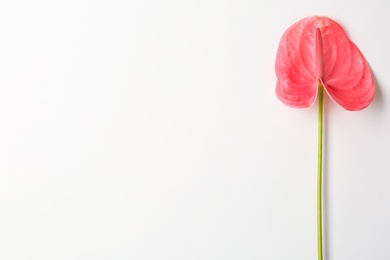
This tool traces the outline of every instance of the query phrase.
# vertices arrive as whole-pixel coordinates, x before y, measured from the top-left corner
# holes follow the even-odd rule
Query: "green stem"
[[[318,244],[318,260],[323,260],[322,241],[322,151],[323,123],[323,86],[321,82],[318,87],[318,162],[317,197],[317,222]]]

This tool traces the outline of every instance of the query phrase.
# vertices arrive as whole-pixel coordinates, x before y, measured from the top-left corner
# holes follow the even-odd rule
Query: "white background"
[[[275,96],[274,62],[279,41],[284,31],[298,20],[310,15],[326,15],[338,21],[361,50],[370,64],[377,83],[377,95],[369,108],[359,112],[348,112],[326,98],[325,103],[324,209],[325,255],[327,260],[369,259],[388,260],[390,235],[390,163],[390,113],[389,98],[390,22],[390,3],[381,0],[341,1],[337,0],[189,1],[40,1],[3,1],[0,5],[0,258],[6,260],[82,260],[86,259],[179,260],[275,260],[284,259],[309,260],[317,258],[316,218],[317,106],[299,110],[286,107]]]

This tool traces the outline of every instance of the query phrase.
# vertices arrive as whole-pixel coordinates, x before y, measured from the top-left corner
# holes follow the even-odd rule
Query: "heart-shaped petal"
[[[371,102],[375,93],[374,81],[369,66],[361,53],[354,43],[350,41],[343,29],[339,24],[327,17],[319,17],[315,16],[306,18],[296,23],[285,32],[280,42],[277,54],[275,68],[278,80],[276,88],[277,97],[284,103],[289,106],[299,108],[311,106],[315,101],[317,94],[318,83],[322,82],[326,91],[333,100],[346,109],[351,110],[360,110],[368,106]],[[321,71],[317,70],[321,62]],[[318,46],[322,46],[320,50]]]

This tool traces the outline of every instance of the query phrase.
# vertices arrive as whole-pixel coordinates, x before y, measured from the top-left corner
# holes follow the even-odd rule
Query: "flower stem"
[[[322,239],[322,156],[322,152],[323,122],[323,86],[321,81],[318,87],[318,162],[317,197],[317,223],[318,245],[318,260],[323,260]]]

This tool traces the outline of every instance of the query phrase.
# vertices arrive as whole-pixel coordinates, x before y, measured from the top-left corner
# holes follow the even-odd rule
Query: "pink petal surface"
[[[297,108],[309,107],[315,102],[319,81],[323,82],[325,90],[332,99],[341,106],[349,110],[360,110],[368,106],[371,102],[375,93],[374,81],[369,66],[360,51],[349,39],[341,26],[334,21],[326,17],[315,17],[306,18],[296,23],[285,32],[280,42],[277,54],[275,68],[278,80],[276,88],[277,97],[284,103],[289,106]]]

